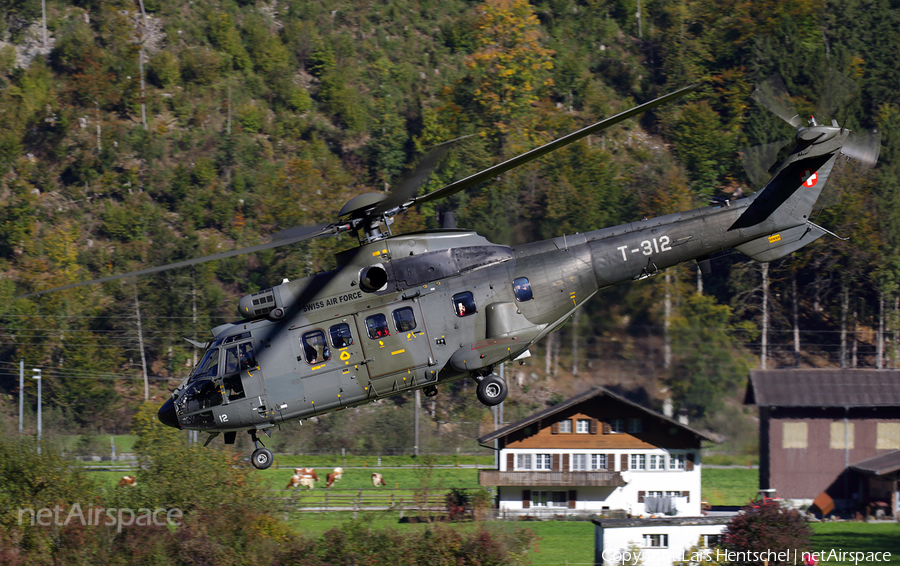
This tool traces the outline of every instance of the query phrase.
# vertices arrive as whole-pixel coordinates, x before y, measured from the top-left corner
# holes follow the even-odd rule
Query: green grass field
[[[758,489],[759,473],[757,469],[743,468],[704,468],[702,472],[702,500],[712,505],[726,505],[730,506],[745,505],[756,496]]]
[[[814,532],[813,543],[813,550],[819,552],[843,551],[868,553],[870,552],[891,553],[889,562],[875,562],[874,555],[871,560],[864,559],[856,561],[852,560],[834,560],[828,559],[820,560],[820,564],[831,566],[873,566],[877,564],[900,564],[900,523],[878,523],[839,522],[835,523],[814,523],[812,527]],[[879,558],[885,558],[882,554]]]

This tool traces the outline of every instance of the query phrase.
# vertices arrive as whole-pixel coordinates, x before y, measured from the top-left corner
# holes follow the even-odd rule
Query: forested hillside
[[[626,222],[750,194],[756,188],[741,167],[740,149],[790,138],[790,128],[750,100],[754,87],[772,74],[780,73],[801,114],[813,114],[839,72],[859,88],[829,115],[853,129],[879,128],[883,145],[878,167],[869,171],[852,164],[836,169],[814,221],[848,240],[828,237],[768,267],[765,324],[762,267],[736,253],[713,259],[713,274],[698,279],[695,266],[681,266],[662,276],[602,292],[513,375],[508,419],[595,383],[619,385],[656,405],[665,386],[675,405],[711,425],[741,389],[765,342],[767,365],[887,366],[896,363],[900,262],[900,84],[895,67],[900,45],[900,1],[642,0],[572,0],[407,1],[211,0],[202,2],[46,1],[46,40],[39,0],[15,0],[0,7],[0,384],[2,412],[14,416],[19,360],[44,370],[44,407],[64,429],[125,430],[144,395],[143,376],[150,378],[150,395],[163,395],[187,374],[197,355],[183,337],[204,340],[213,326],[237,319],[237,299],[244,294],[331,267],[333,254],[356,243],[346,236],[38,297],[14,298],[24,293],[261,243],[281,229],[330,220],[357,193],[388,190],[429,146],[465,135],[422,192],[440,186],[641,102],[692,83],[702,85],[695,93],[440,203],[426,205],[397,221],[394,234],[438,225],[439,213],[453,209],[459,226],[475,229],[493,242],[511,245]],[[434,420],[477,422],[491,417],[462,382],[430,403]],[[343,431],[356,419],[392,421],[363,411],[341,415]]]

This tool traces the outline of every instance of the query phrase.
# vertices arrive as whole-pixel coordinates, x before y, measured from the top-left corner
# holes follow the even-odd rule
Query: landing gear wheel
[[[426,397],[430,398],[435,396],[438,394],[438,390],[436,386],[430,385],[432,386],[427,386],[423,388],[423,392]]]
[[[271,451],[266,448],[259,448],[252,453],[251,460],[254,467],[261,470],[267,469],[273,464],[273,455]]]
[[[478,400],[483,404],[487,406],[494,406],[499,404],[504,401],[507,396],[508,390],[506,382],[495,375],[489,375],[479,381],[476,392]]]

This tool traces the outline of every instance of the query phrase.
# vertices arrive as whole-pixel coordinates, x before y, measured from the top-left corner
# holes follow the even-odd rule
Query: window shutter
[[[683,491],[681,496],[687,498],[687,503],[690,503],[690,492],[688,491]]]
[[[628,454],[621,454],[620,463],[620,471],[627,471],[629,468],[629,461]]]
[[[569,472],[570,470],[570,455],[568,454],[563,454],[562,463],[562,471],[565,472]]]
[[[598,427],[599,421],[596,419],[591,419],[590,424],[590,434],[592,434],[596,435],[598,431]]]
[[[522,503],[523,509],[527,509],[530,508],[530,504],[531,492],[530,490],[523,490],[522,495]]]
[[[554,422],[551,426],[551,434],[555,434],[554,435],[559,433],[559,424],[558,422]]]
[[[568,490],[568,509],[576,509],[577,494],[577,490]]]
[[[614,471],[615,469],[615,455],[613,454],[608,454],[607,457],[607,465],[606,467],[608,471]]]
[[[645,495],[645,491],[638,491],[638,503],[644,503]]]
[[[559,454],[553,454],[552,457],[552,470],[555,471],[560,471],[560,461]]]
[[[611,433],[611,427],[609,423],[603,423],[602,430],[602,434],[607,435]]]
[[[687,471],[692,471],[694,468],[694,460],[695,458],[694,453],[688,453],[686,458],[685,469]]]
[[[515,470],[515,455],[512,453],[507,453],[506,465],[506,469],[507,471],[511,471]]]

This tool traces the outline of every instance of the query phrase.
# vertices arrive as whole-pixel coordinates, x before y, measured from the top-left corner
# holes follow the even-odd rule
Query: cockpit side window
[[[531,288],[529,280],[524,277],[520,278],[516,278],[513,282],[513,287],[515,295],[517,301],[522,302],[530,300],[534,297]]]
[[[248,370],[257,368],[258,364],[254,354],[252,342],[248,342],[238,345],[240,365],[240,370]]]
[[[239,372],[239,363],[238,346],[231,346],[226,349],[225,358],[225,370],[224,374],[227,375]]]
[[[467,291],[455,295],[452,297],[452,301],[455,313],[457,317],[463,317],[472,315],[477,312],[473,294]]]
[[[386,317],[384,314],[379,313],[367,317],[365,321],[368,337],[374,339],[389,336],[390,334]]]
[[[322,363],[328,361],[331,357],[329,349],[325,339],[325,333],[321,330],[316,330],[305,333],[301,338],[301,343],[303,347],[305,358],[308,364]]]
[[[353,340],[349,325],[345,323],[341,323],[336,325],[331,326],[329,330],[333,347],[339,349],[347,347],[353,344]]]

